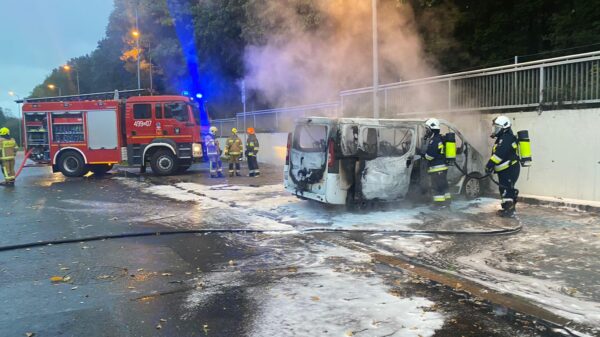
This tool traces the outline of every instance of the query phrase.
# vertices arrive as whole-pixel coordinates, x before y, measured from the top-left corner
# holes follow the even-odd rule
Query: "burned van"
[[[425,152],[426,146],[424,120],[308,117],[297,120],[293,131],[288,136],[287,153],[284,171],[284,181],[285,189],[299,197],[331,204],[344,204],[363,203],[367,201],[392,201],[404,199],[410,194],[420,198],[426,196],[429,190],[428,185],[427,164],[420,154]],[[456,127],[442,120],[442,133],[453,132],[456,136],[456,164],[472,177],[483,176],[484,168],[483,158]],[[483,187],[480,180],[466,177],[456,166],[449,166],[448,179],[453,193],[464,194],[469,198],[475,198],[481,194]]]

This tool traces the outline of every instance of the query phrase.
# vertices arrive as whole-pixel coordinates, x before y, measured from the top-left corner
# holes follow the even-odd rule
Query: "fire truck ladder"
[[[27,98],[14,101],[17,103],[26,103],[49,102],[81,101],[90,100],[116,100],[123,99],[135,96],[146,96],[154,94],[151,90],[147,89],[134,89],[130,90],[116,90],[112,92],[104,92],[84,94],[76,95],[58,96],[35,98]]]

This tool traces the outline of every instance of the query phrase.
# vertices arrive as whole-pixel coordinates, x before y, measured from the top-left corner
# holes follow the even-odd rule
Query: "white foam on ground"
[[[600,326],[600,303],[584,301],[577,298],[565,295],[560,292],[562,285],[559,281],[548,281],[528,276],[507,272],[490,267],[486,264],[486,260],[492,256],[492,251],[484,251],[471,255],[457,258],[457,263],[471,269],[461,269],[460,274],[464,277],[490,288],[501,292],[513,294],[530,299],[556,314],[570,319],[576,322],[591,324],[595,326]]]
[[[402,298],[391,294],[389,286],[366,266],[370,265],[371,257],[367,254],[354,251],[343,247],[319,245],[303,245],[294,247],[281,256],[282,260],[272,267],[279,269],[283,266],[296,266],[297,272],[280,271],[283,275],[271,283],[252,285],[245,281],[241,272],[222,272],[206,274],[198,280],[199,287],[189,293],[183,307],[187,312],[182,318],[190,317],[193,311],[208,305],[233,288],[242,287],[257,305],[257,310],[253,316],[253,321],[248,335],[260,337],[267,336],[408,336],[432,336],[445,322],[442,314],[431,309],[434,303],[423,297],[410,297]],[[247,260],[235,261],[235,267],[224,266],[224,268],[247,268],[256,265],[257,256]],[[276,250],[290,242],[267,239],[268,247]],[[273,257],[273,252],[265,255],[265,262]],[[298,261],[304,262],[297,266]]]

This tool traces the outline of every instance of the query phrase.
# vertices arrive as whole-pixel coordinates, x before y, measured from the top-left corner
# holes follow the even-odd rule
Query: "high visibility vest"
[[[0,138],[0,160],[10,160],[15,159],[16,152],[17,146],[16,141],[12,138],[7,139],[3,138]]]

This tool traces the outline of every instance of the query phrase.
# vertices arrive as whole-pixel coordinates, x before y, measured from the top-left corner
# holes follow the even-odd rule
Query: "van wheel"
[[[151,156],[150,163],[152,169],[154,173],[161,176],[172,175],[177,171],[178,167],[177,159],[171,151],[166,149],[159,149]]]
[[[58,167],[62,174],[68,177],[81,177],[89,171],[86,165],[82,156],[78,153],[74,151],[69,151],[61,155],[58,163]]]
[[[481,177],[482,175],[476,172],[468,174],[472,177],[467,177],[463,185],[464,194],[467,199],[475,199],[481,197],[483,193],[483,184],[481,183],[481,179],[476,179]]]
[[[97,164],[95,165],[91,165],[90,169],[94,174],[99,176],[102,175],[103,175],[110,171],[113,167],[113,165],[111,164]]]

